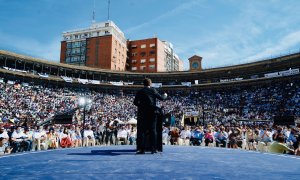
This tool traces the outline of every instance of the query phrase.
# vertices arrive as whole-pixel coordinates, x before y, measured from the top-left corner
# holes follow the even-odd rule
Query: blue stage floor
[[[53,150],[18,154],[13,154],[8,156],[0,157],[0,179],[166,179],[257,179],[300,179],[300,158],[295,156],[276,155],[245,151],[216,148],[173,146],[164,146],[164,153],[139,155],[135,155],[134,146],[99,146],[97,147]]]

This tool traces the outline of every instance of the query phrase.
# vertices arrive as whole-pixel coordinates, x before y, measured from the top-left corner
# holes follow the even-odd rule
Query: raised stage
[[[166,179],[257,179],[300,179],[300,157],[285,155],[275,155],[256,152],[217,148],[212,148],[184,146],[164,146],[164,152],[155,154],[135,155],[135,146],[98,146],[96,147],[70,149],[64,149],[45,151],[15,154],[0,157],[0,164],[1,174],[0,179]]]

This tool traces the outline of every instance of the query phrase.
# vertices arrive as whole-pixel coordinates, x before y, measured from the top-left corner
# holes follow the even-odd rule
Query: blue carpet
[[[165,146],[163,153],[139,155],[135,155],[134,146],[101,146],[95,147],[46,151],[17,154],[6,156],[0,158],[0,179],[166,179],[257,179],[300,179],[300,158],[295,156],[266,154],[255,152],[218,148],[214,148],[174,146]]]

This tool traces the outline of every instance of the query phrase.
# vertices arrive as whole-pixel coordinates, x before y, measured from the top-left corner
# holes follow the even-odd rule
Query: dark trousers
[[[205,139],[205,146],[208,146],[209,143],[213,143],[213,139]]]
[[[195,138],[191,138],[191,140],[190,140],[192,145],[195,146],[200,146],[202,142],[202,139]]]
[[[156,150],[157,148],[157,119],[154,113],[147,113],[148,116],[144,116],[139,118],[143,120],[141,123],[138,118],[137,135],[137,150],[141,151],[150,150]],[[149,144],[147,144],[148,137],[149,137]]]
[[[16,141],[12,143],[12,147],[13,147],[12,153],[16,153],[18,151],[30,151],[32,147],[32,141],[28,140],[24,140],[26,141],[22,141],[18,142]]]
[[[226,147],[226,140],[218,140],[217,138],[216,143],[216,145],[218,148],[220,143],[221,145],[221,147]]]

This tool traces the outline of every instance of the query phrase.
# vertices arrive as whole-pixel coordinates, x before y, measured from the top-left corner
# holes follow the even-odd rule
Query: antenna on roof
[[[94,0],[94,4],[93,11],[92,23],[95,23],[95,0]]]
[[[107,20],[111,19],[110,18],[110,0],[108,0],[108,16]]]

